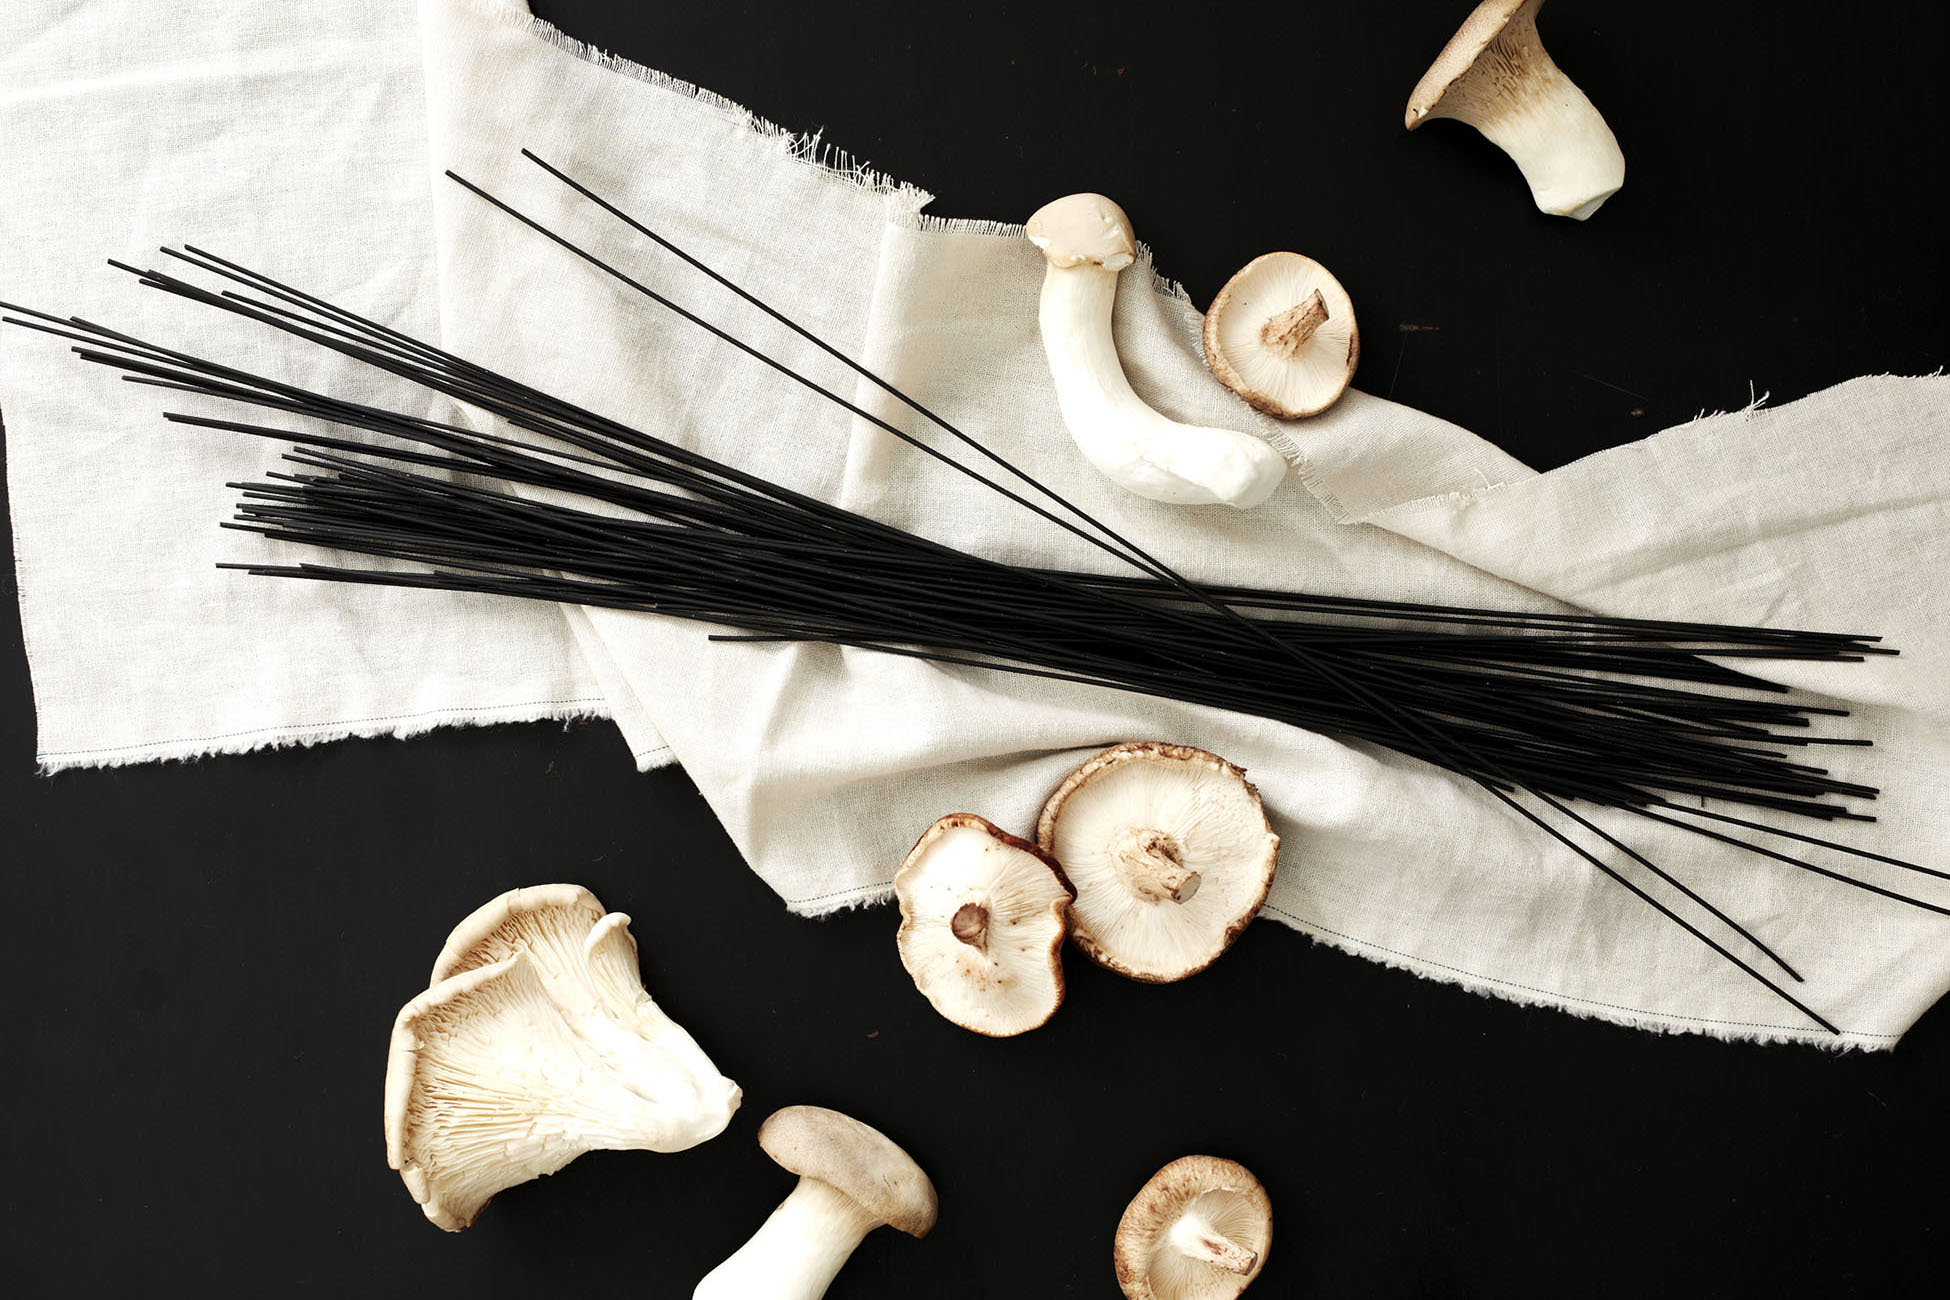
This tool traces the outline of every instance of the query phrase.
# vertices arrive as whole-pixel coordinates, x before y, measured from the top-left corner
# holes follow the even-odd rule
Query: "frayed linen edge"
[[[407,739],[449,726],[478,726],[549,721],[568,723],[609,718],[607,701],[597,697],[579,699],[439,710],[350,721],[266,727],[218,736],[140,744],[100,750],[67,751],[36,754],[37,772],[44,776],[77,769],[100,769],[152,762],[189,761],[216,756],[316,745],[350,739],[392,738]]]
[[[1750,403],[1733,410],[1702,410],[1691,419],[1654,432],[1636,440],[1601,449],[1558,468],[1538,474],[1537,478],[1632,447],[1694,432],[1702,423],[1724,419],[1747,420],[1764,413],[1778,412],[1841,387],[1869,380],[1923,381],[1949,379],[1944,368],[1926,374],[1902,375],[1888,372],[1857,376],[1799,396],[1780,406],[1770,406],[1771,392],[1757,391],[1750,380]],[[1532,481],[1528,479],[1430,494],[1419,498],[1411,498],[1375,509],[1357,518],[1341,517],[1341,522],[1372,525],[1394,530],[1387,517],[1411,515],[1420,511],[1460,507]],[[1314,495],[1323,496],[1317,488]]]
[[[1836,1037],[1812,1028],[1710,1019],[1624,1007],[1516,984],[1418,958],[1331,930],[1268,904],[1260,914],[1323,946],[1437,983],[1459,987],[1476,995],[1658,1034],[1697,1034],[1728,1042],[1811,1046],[1833,1053],[1891,1051],[1901,1035],[1846,1032]],[[895,900],[893,884],[884,882],[786,902],[793,914],[815,920]]]
[[[896,896],[893,884],[889,882],[855,887],[798,900],[784,900],[789,911],[795,915],[809,919],[821,919],[844,912],[895,901]]]
[[[502,23],[582,61],[704,105],[766,140],[780,141],[791,158],[854,188],[902,200],[888,215],[893,225],[933,233],[1015,239],[1024,237],[1024,224],[984,219],[939,217],[921,211],[935,197],[931,192],[879,170],[823,137],[823,130],[799,132],[765,118],[726,96],[581,41],[542,19],[499,0],[474,0],[477,6]],[[1196,309],[1182,284],[1156,271],[1150,248],[1139,242],[1139,257],[1154,292]]]
[[[1661,1034],[1697,1034],[1728,1042],[1810,1046],[1837,1054],[1853,1051],[1892,1051],[1902,1035],[1844,1030],[1838,1037],[1816,1028],[1713,1019],[1620,1006],[1509,982],[1433,962],[1346,935],[1269,905],[1261,912],[1325,946],[1438,983],[1456,986],[1475,994],[1525,1006],[1559,1011],[1580,1019],[1600,1020],[1634,1029]]]
[[[571,36],[523,8],[517,8],[501,0],[474,0],[476,7],[496,21],[582,61],[701,104],[765,140],[779,142],[791,158],[839,181],[872,193],[901,199],[913,211],[933,199],[930,193],[873,168],[847,151],[823,140],[823,131],[799,132],[770,121],[725,96],[599,48]]]

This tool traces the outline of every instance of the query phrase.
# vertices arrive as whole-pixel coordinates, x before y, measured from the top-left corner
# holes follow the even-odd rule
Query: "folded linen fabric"
[[[1950,551],[1946,380],[1864,380],[1777,410],[1714,417],[1545,475],[1423,413],[1353,393],[1324,418],[1283,429],[1257,420],[1203,373],[1195,310],[1134,268],[1116,310],[1120,350],[1138,392],[1170,415],[1253,428],[1275,440],[1301,472],[1266,507],[1177,511],[1119,494],[1070,452],[1035,330],[1040,258],[1017,230],[923,214],[923,192],[846,168],[724,101],[591,53],[500,0],[425,0],[417,14],[422,63],[394,70],[422,99],[418,154],[365,163],[396,241],[360,250],[352,264],[400,278],[336,285],[347,256],[294,264],[274,222],[184,198],[164,215],[141,217],[142,243],[184,238],[242,253],[448,348],[763,476],[963,548],[1008,560],[1105,568],[1106,558],[714,343],[485,206],[437,174],[450,166],[899,424],[903,413],[538,173],[517,155],[527,145],[765,295],[788,313],[1197,579],[1427,601],[1884,632],[1906,652],[1901,660],[1819,669],[1801,666],[1796,683],[1867,705],[1852,722],[1879,742],[1849,772],[1888,789],[1865,848],[1926,861],[1950,823],[1941,604],[1924,581]],[[544,609],[211,575],[208,550],[157,557],[163,580],[205,583],[190,619],[247,682],[317,678],[316,645],[233,601],[268,599],[337,630],[344,673],[314,683],[314,705],[337,714],[353,690],[373,713],[430,689],[439,699],[498,699],[514,711],[581,708],[597,683],[607,708],[641,757],[669,751],[684,764],[758,874],[806,914],[882,899],[902,852],[935,815],[964,807],[1024,830],[1061,773],[1095,746],[1154,736],[1211,748],[1247,766],[1288,845],[1267,914],[1341,947],[1436,978],[1578,1014],[1735,1036],[1887,1046],[1950,984],[1945,921],[1715,844],[1620,817],[1604,820],[1758,932],[1808,975],[1807,998],[1845,1030],[1838,1041],[1463,780],[1371,747],[1186,704],[824,646],[711,644],[708,628],[604,610],[568,610],[566,631],[534,625]],[[114,725],[92,723],[90,760],[45,737],[77,734],[107,672],[119,672],[155,701],[150,736],[215,709],[269,741],[300,735],[287,698],[216,681],[181,683],[155,665],[93,665],[72,615],[41,606],[37,595],[88,577],[59,529],[55,447],[85,420],[114,431],[113,455],[152,467],[177,453],[148,406],[85,376],[97,405],[83,410],[34,403],[75,380],[47,348],[6,340],[0,399],[8,401],[23,621],[28,624],[46,763],[111,760]],[[216,519],[268,452],[214,444],[148,524],[183,533]],[[523,643],[531,657],[463,691],[408,657],[386,658],[387,619],[416,620],[430,664],[469,628],[491,645]],[[120,740],[130,758],[223,747],[178,733],[167,745]],[[131,241],[111,219],[85,232],[119,249]],[[160,628],[184,610],[158,602],[144,616]],[[94,555],[111,558],[130,535],[101,539]],[[181,339],[182,320],[138,320]],[[231,541],[225,552],[263,554],[264,543]]]
[[[354,735],[405,734],[443,724],[603,713],[603,697],[561,617],[547,608],[501,609],[438,595],[288,591],[280,584],[238,582],[213,567],[239,547],[217,528],[234,496],[222,484],[272,467],[280,449],[169,428],[157,420],[168,398],[73,362],[64,343],[9,327],[0,333],[0,384],[21,618],[37,700],[39,761],[45,770],[191,756]],[[280,4],[21,1],[0,6],[0,170],[8,179],[0,254],[0,298],[174,337],[185,349],[222,352],[316,376],[318,358],[219,320],[186,318],[103,264],[110,257],[148,265],[162,242],[204,241],[232,257],[265,262],[411,331],[438,332],[432,221],[427,194],[427,115],[416,10],[410,0],[301,0]],[[374,391],[354,375],[349,394]]]

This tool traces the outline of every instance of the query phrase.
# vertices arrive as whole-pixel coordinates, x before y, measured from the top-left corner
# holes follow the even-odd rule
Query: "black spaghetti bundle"
[[[698,316],[458,176],[456,182],[630,288],[796,382],[1122,561],[1135,572],[1113,576],[1009,565],[957,550],[799,493],[559,399],[203,250],[162,251],[224,283],[215,290],[161,271],[114,264],[150,287],[266,325],[499,418],[501,434],[348,401],[143,341],[91,322],[19,309],[8,321],[72,340],[78,354],[144,383],[323,423],[336,433],[176,412],[171,422],[287,441],[290,469],[247,484],[231,528],[391,562],[373,569],[326,563],[228,565],[261,575],[483,593],[653,613],[724,627],[714,640],[826,643],[1211,705],[1387,747],[1465,776],[1828,1031],[1839,1032],[1775,980],[1599,855],[1607,846],[1677,891],[1796,983],[1803,977],[1731,917],[1570,805],[1578,802],[1627,811],[1931,911],[1946,909],[1732,833],[1757,832],[1950,880],[1949,874],[1737,815],[1731,806],[1829,821],[1872,819],[1841,802],[1877,794],[1810,761],[1819,747],[1871,742],[1813,732],[1812,719],[1846,713],[1806,702],[1724,660],[1854,661],[1889,651],[1872,636],[1399,603],[1196,584],[532,153],[527,156],[550,175],[892,396],[979,459],[970,464],[869,412]]]

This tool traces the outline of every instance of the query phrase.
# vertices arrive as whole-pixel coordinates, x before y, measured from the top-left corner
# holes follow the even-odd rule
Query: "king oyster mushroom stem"
[[[1043,807],[1037,830],[1038,845],[1058,862],[1076,894],[1069,918],[1071,939],[1089,958],[1132,979],[1169,983],[1200,971],[1217,958],[1255,917],[1271,886],[1280,841],[1267,820],[1258,794],[1239,768],[1204,750],[1159,742],[1129,742],[1098,754],[1073,771]]]
[[[1225,504],[1244,509],[1264,502],[1282,482],[1288,468],[1284,459],[1265,441],[1239,431],[1182,424],[1149,407],[1131,387],[1116,350],[1111,323],[1119,272],[1136,260],[1136,241],[1129,220],[1116,203],[1098,194],[1075,194],[1039,208],[1026,225],[1026,237],[1043,252],[1047,265],[1038,311],[1041,332],[1064,423],[1087,460],[1114,482],[1141,497],[1173,504]]]
[[[1172,1162],[1151,1178],[1127,1207],[1114,1239],[1113,1258],[1118,1282],[1128,1300],[1229,1300],[1243,1292],[1260,1273],[1270,1246],[1272,1225],[1270,1199],[1256,1177],[1234,1161],[1194,1154]]]
[[[902,917],[896,940],[901,961],[919,990],[944,1017],[969,1030],[994,1037],[1014,1036],[1043,1025],[1062,1003],[1066,988],[1059,955],[1074,891],[1052,859],[1036,845],[1009,834],[975,814],[957,813],[941,818],[922,835],[893,878]]]
[[[778,1165],[800,1176],[800,1182],[752,1237],[697,1285],[692,1300],[820,1300],[865,1234],[885,1224],[917,1238],[926,1236],[936,1221],[939,1206],[933,1184],[909,1155],[877,1130],[838,1112],[811,1106],[793,1106],[774,1113],[760,1128],[759,1145]]]
[[[1536,28],[1536,16],[1544,0],[1485,0],[1468,18],[1415,87],[1405,113],[1405,126],[1412,131],[1431,118],[1451,117],[1470,124],[1515,160],[1530,186],[1537,208],[1548,214],[1587,219],[1623,184],[1626,164],[1614,134],[1585,94],[1559,69],[1544,48]]]
[[[626,914],[609,914],[579,885],[552,885],[513,891],[482,907],[457,927],[435,965],[433,986],[404,1006],[395,1023],[386,1081],[385,1125],[389,1160],[432,1223],[454,1232],[467,1227],[495,1193],[518,1183],[555,1172],[588,1149],[682,1151],[722,1132],[742,1098],[738,1085],[721,1075],[691,1037],[656,1006],[642,986]]]

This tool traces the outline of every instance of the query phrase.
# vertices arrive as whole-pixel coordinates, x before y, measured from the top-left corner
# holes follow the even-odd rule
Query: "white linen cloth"
[[[1793,671],[1794,682],[1861,704],[1847,730],[1876,737],[1875,752],[1833,750],[1835,766],[1885,788],[1878,824],[1843,831],[1866,848],[1929,862],[1950,827],[1950,690],[1934,576],[1950,557],[1950,380],[1865,379],[1781,408],[1714,416],[1541,476],[1454,425],[1357,393],[1317,420],[1275,430],[1212,383],[1199,360],[1196,310],[1143,264],[1124,275],[1115,318],[1121,354],[1139,392],[1175,417],[1265,432],[1300,468],[1270,504],[1251,512],[1165,508],[1124,495],[1082,464],[1062,431],[1035,326],[1042,260],[1013,227],[929,219],[923,193],[841,165],[722,101],[580,49],[505,0],[259,8],[202,3],[142,21],[130,0],[59,6],[33,2],[0,57],[1,164],[16,178],[0,296],[100,317],[360,392],[369,381],[165,305],[94,266],[167,240],[204,243],[663,437],[938,539],[1003,559],[1110,569],[1103,556],[684,325],[438,177],[450,166],[868,408],[938,441],[887,399],[574,197],[517,156],[524,145],[571,172],[1195,578],[1431,601],[1882,632],[1903,658]],[[1795,991],[1846,1031],[1833,1039],[1555,842],[1459,779],[1386,752],[1210,709],[825,646],[714,646],[702,625],[506,602],[248,579],[211,571],[212,560],[265,555],[267,543],[214,534],[240,480],[270,466],[277,449],[163,427],[162,400],[64,358],[60,345],[8,331],[0,346],[19,581],[46,768],[123,761],[471,720],[608,711],[644,765],[674,753],[758,872],[794,910],[810,914],[884,898],[902,852],[935,816],[969,809],[1020,832],[1070,765],[1115,740],[1158,737],[1216,750],[1250,769],[1286,842],[1267,915],[1350,951],[1496,995],[1649,1027],[1886,1048],[1950,985],[1945,919],[1622,815],[1601,820],[1757,932],[1808,977]],[[1821,863],[1950,904],[1942,883],[1816,851]],[[1735,939],[1615,852],[1621,870],[1744,953]]]

